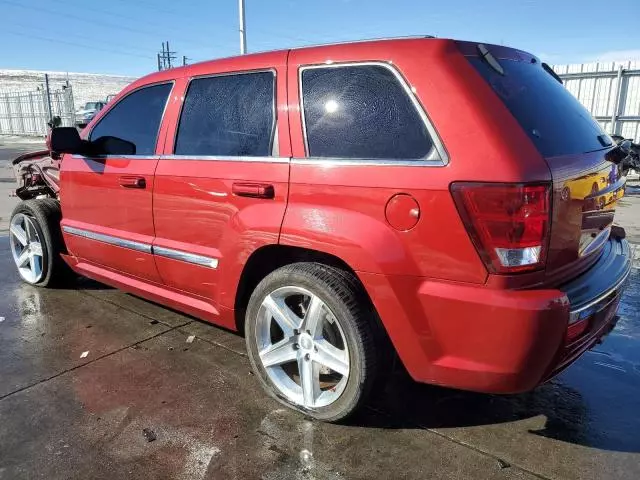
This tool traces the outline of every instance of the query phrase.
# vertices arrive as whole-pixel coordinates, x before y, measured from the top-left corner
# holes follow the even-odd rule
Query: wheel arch
[[[240,276],[236,292],[234,306],[236,329],[243,334],[244,326],[244,316],[249,299],[256,286],[267,275],[277,269],[289,264],[301,262],[315,262],[334,267],[352,274],[358,281],[364,295],[372,308],[375,308],[362,282],[353,268],[339,257],[325,252],[313,249],[277,244],[273,244],[260,247],[253,252],[245,264]]]

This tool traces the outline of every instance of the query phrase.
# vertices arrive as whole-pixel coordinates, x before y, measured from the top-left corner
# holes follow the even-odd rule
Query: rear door
[[[65,155],[61,164],[61,198],[63,217],[62,227],[66,245],[71,253],[83,260],[152,282],[161,282],[151,252],[154,235],[152,208],[153,177],[158,161],[157,153],[159,132],[164,110],[172,87],[172,82],[140,87],[126,95],[99,120],[88,135],[88,140],[101,147],[96,147],[96,154],[84,156],[78,155]]]
[[[219,304],[233,309],[236,288],[242,268],[253,251],[264,245],[277,243],[288,194],[289,158],[287,114],[279,112],[277,97],[285,98],[286,51],[261,56],[259,61],[241,58],[216,63],[216,68],[201,69],[185,82],[183,102],[175,116],[175,125],[169,126],[165,150],[156,170],[153,206],[156,236],[154,251],[159,274],[168,286],[211,301],[216,309]],[[280,100],[284,108],[287,101]]]

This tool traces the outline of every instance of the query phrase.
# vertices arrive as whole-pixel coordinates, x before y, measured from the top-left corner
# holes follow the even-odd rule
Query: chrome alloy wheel
[[[43,252],[42,243],[33,219],[24,214],[18,213],[11,219],[10,228],[10,242],[13,258],[19,273],[24,280],[29,283],[34,284],[40,281],[43,275]]]
[[[259,309],[255,333],[259,358],[270,379],[279,392],[292,402],[305,408],[317,408],[329,405],[338,399],[343,392],[349,376],[349,354],[346,337],[338,321],[326,304],[318,297],[304,288],[287,286],[275,290],[265,297]]]

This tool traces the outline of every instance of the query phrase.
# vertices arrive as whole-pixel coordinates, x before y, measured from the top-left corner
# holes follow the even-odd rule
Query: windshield
[[[543,156],[547,157],[588,152],[605,148],[598,137],[605,134],[600,126],[583,106],[550,74],[544,70],[540,64],[510,60],[498,60],[504,71],[502,75],[479,57],[470,57],[469,61],[488,83],[517,120]]]
[[[98,103],[96,102],[88,102],[87,104],[86,102],[84,109],[89,110],[97,109],[98,107]]]

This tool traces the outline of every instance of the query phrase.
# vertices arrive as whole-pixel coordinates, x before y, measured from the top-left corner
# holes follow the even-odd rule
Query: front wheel
[[[247,348],[253,368],[266,391],[279,401],[314,418],[325,421],[338,421],[352,414],[366,399],[376,376],[376,358],[372,328],[375,314],[355,277],[348,272],[317,263],[297,263],[280,268],[263,279],[252,294],[247,310],[245,326]]]
[[[60,225],[61,217],[60,207],[57,201],[52,199],[25,200],[16,206],[11,216],[9,237],[12,256],[18,272],[22,279],[27,283],[38,286],[49,286],[71,277],[71,271],[59,255],[65,252]]]

